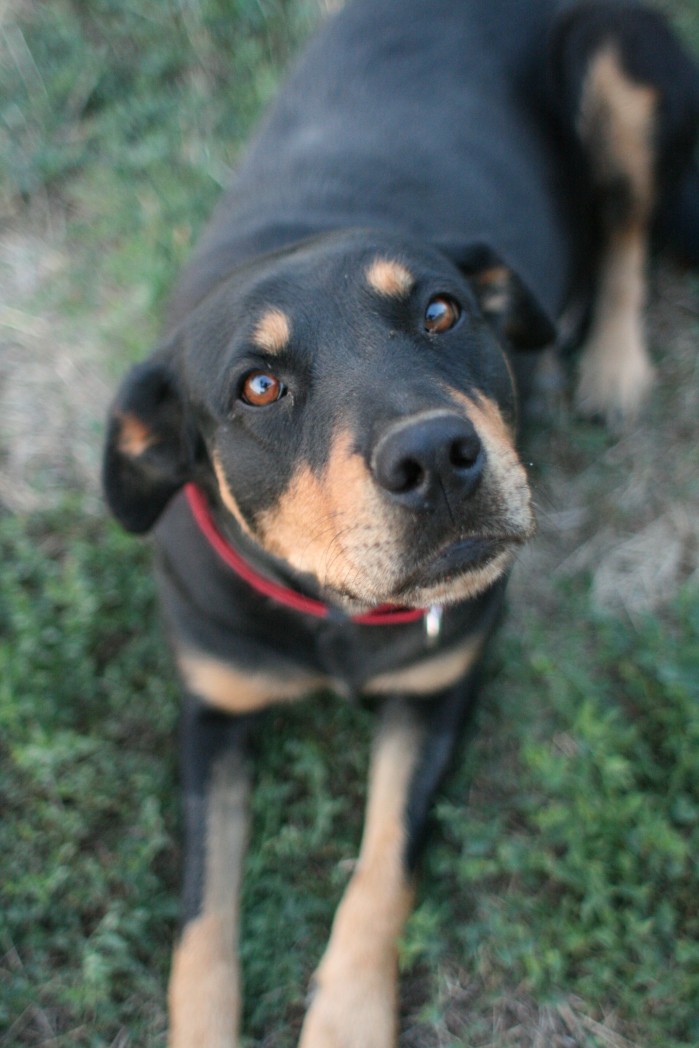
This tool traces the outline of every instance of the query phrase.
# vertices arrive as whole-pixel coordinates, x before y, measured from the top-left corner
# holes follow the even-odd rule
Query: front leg
[[[434,791],[441,779],[452,755],[473,697],[473,678],[430,698],[389,700],[384,708],[372,755],[365,825],[358,863],[334,919],[330,940],[314,978],[314,995],[301,1033],[300,1048],[390,1048],[396,1043],[398,1003],[398,940],[414,900],[414,872]]]
[[[241,991],[237,949],[241,869],[247,838],[247,806],[249,789],[245,751],[250,717],[225,715],[190,697],[185,704],[182,725],[182,744],[185,838],[185,856],[182,929],[174,954],[169,986],[170,1048],[234,1048],[238,1043],[241,1002]]]

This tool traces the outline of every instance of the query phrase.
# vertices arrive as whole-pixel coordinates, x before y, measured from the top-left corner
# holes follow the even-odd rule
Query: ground
[[[164,986],[177,909],[178,829],[175,759],[176,690],[158,635],[145,546],[120,534],[104,515],[97,482],[104,414],[120,373],[152,345],[164,296],[292,47],[317,15],[313,5],[272,0],[125,3],[17,0],[0,15],[0,153],[5,156],[0,203],[0,727],[3,881],[0,891],[0,1046],[164,1045]],[[547,360],[525,443],[537,501],[538,535],[518,561],[510,590],[509,611],[490,659],[478,734],[438,807],[438,829],[423,875],[418,908],[401,946],[404,977],[401,1047],[686,1048],[699,1042],[699,921],[695,872],[699,849],[699,382],[697,277],[663,262],[652,270],[648,326],[659,382],[637,423],[619,434],[573,417],[570,374]],[[292,1044],[302,1016],[305,987],[356,850],[369,726],[367,716],[326,699],[277,715],[262,749],[242,932],[248,1042],[275,1048]],[[690,42],[696,37],[697,2],[668,5]]]

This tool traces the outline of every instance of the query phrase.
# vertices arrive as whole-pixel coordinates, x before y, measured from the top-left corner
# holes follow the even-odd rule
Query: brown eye
[[[260,371],[252,371],[245,378],[241,390],[241,399],[246,403],[252,406],[267,406],[278,400],[285,393],[285,387],[276,377],[268,373]]]
[[[460,307],[453,299],[445,295],[434,296],[429,303],[425,312],[424,326],[426,331],[433,334],[445,333],[455,325],[461,314]]]

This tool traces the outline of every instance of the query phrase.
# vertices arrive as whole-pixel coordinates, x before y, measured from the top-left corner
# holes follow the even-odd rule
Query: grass
[[[699,1043],[699,920],[696,873],[699,850],[699,590],[689,541],[666,601],[656,608],[598,606],[599,568],[609,536],[642,533],[670,506],[696,512],[696,364],[696,305],[679,319],[691,351],[665,355],[665,380],[632,447],[554,410],[530,445],[542,512],[543,572],[524,564],[509,615],[490,659],[478,733],[438,806],[438,831],[426,860],[419,903],[401,945],[404,991],[402,1047],[688,1048]],[[92,492],[77,488],[54,500],[50,510],[0,515],[0,853],[0,1046],[155,1046],[165,1043],[165,985],[176,919],[179,854],[176,748],[177,694],[157,623],[146,545],[130,540],[93,508]],[[4,60],[0,62],[0,205],[4,222],[60,234],[61,252],[70,258],[70,276],[41,282],[26,301],[69,333],[87,330],[114,377],[155,339],[162,300],[290,52],[314,19],[313,7],[298,0],[23,1],[2,25]],[[244,904],[243,951],[246,1042],[280,1048],[295,1043],[307,985],[358,844],[371,717],[327,697],[272,715],[260,749]],[[566,548],[547,526],[547,514],[571,506],[585,518]],[[699,3],[688,0],[672,9],[695,44]],[[635,473],[638,457],[647,463],[648,482]]]
[[[502,737],[502,723],[485,735],[506,742],[505,751],[488,758],[497,769],[509,768],[503,802],[466,823],[459,818],[459,803],[443,807],[459,858],[455,867],[457,883],[480,886],[472,918],[453,921],[465,956],[477,956],[480,971],[501,982],[517,972],[523,986],[537,997],[563,985],[588,1002],[612,1002],[630,1023],[629,1034],[639,1044],[693,1044],[698,1038],[699,915],[696,905],[696,859],[699,847],[699,795],[696,789],[699,658],[697,594],[682,594],[663,623],[649,618],[631,633],[616,620],[591,615],[583,594],[575,632],[569,628],[577,597],[566,593],[561,608],[568,615],[558,628],[535,621],[523,636],[508,635],[498,656],[504,661],[496,679],[504,697],[489,715],[504,721],[514,738]],[[521,704],[521,695],[537,695],[540,705]],[[516,738],[516,755],[507,752]]]
[[[489,1011],[507,994],[546,1003],[576,1000],[577,1013],[600,1024],[613,1005],[616,1025],[636,1044],[676,1047],[696,1044],[699,942],[695,863],[699,848],[699,703],[699,593],[684,591],[661,618],[648,616],[637,630],[590,612],[585,584],[556,586],[558,627],[534,617],[524,630],[506,627],[492,663],[478,738],[439,806],[440,832],[427,860],[421,902],[404,938],[402,954],[405,971],[422,973],[421,1002],[412,1020],[424,1029],[420,1043],[489,1044]],[[156,626],[146,551],[100,520],[76,518],[72,509],[46,519],[1,521],[3,564],[0,655],[3,818],[0,845],[7,860],[0,921],[4,957],[0,985],[0,1044],[109,1045],[126,1029],[133,1044],[162,1044],[164,984],[177,907],[178,823],[174,758],[176,695]],[[255,832],[245,891],[243,958],[248,989],[246,1027],[251,1035],[283,1046],[302,1013],[304,988],[356,848],[370,717],[327,698],[275,715],[262,745],[254,812]],[[469,1028],[452,1041],[431,1041],[443,1027],[445,985],[456,962],[462,979],[480,984],[478,1001],[462,1018]],[[605,1044],[588,1034],[579,1044]]]

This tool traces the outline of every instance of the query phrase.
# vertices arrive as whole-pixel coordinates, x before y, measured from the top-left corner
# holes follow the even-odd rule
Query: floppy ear
[[[471,284],[484,316],[491,322],[500,336],[514,348],[529,350],[541,348],[553,342],[556,336],[556,329],[551,319],[526,285],[501,257],[486,244],[476,243],[468,245],[439,245],[446,255],[460,268]]]
[[[196,452],[196,437],[193,427],[187,425],[182,403],[174,378],[165,365],[157,361],[149,361],[132,369],[125,379],[110,413],[103,464],[103,485],[108,505],[118,520],[129,532],[144,533],[152,527],[170,499],[191,476]]]

